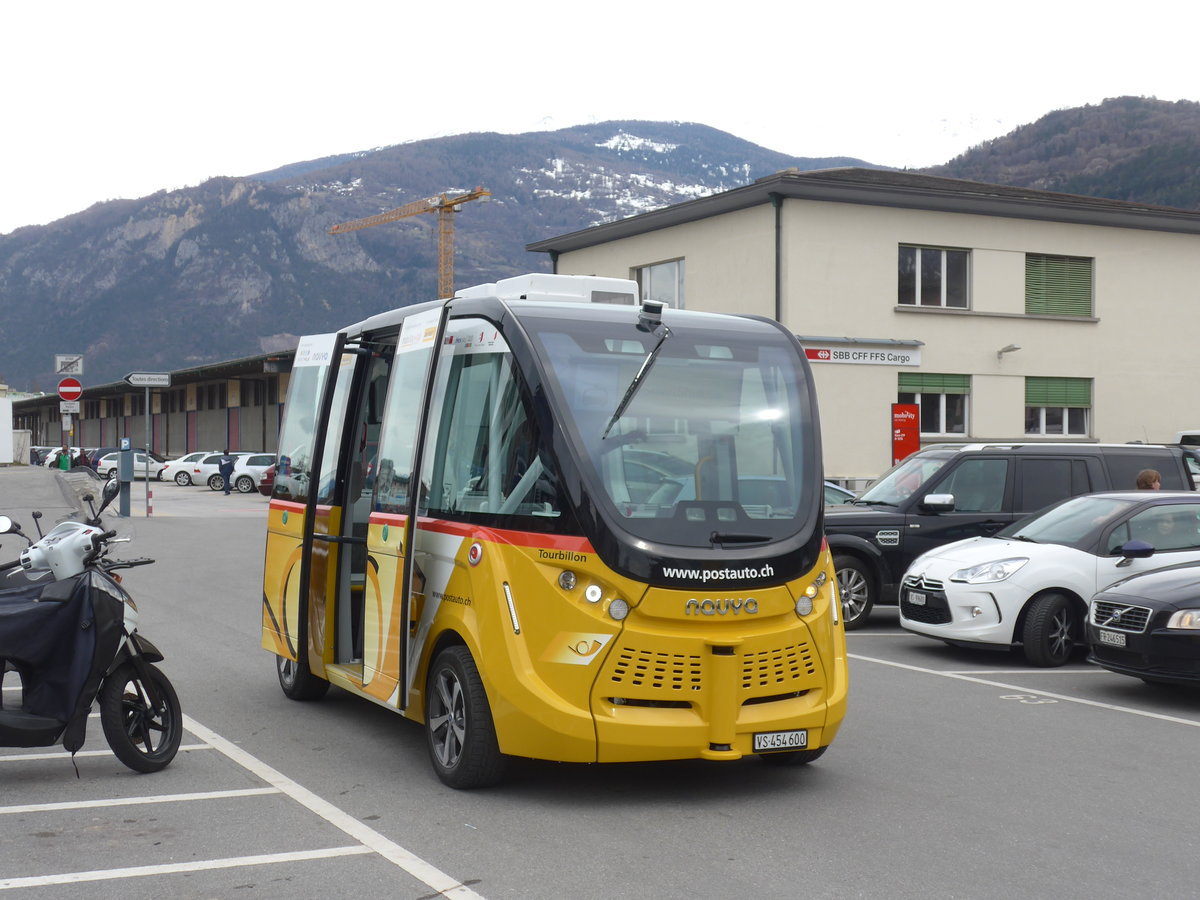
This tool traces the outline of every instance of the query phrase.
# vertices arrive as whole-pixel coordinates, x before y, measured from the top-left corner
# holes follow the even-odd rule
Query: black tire
[[[1024,654],[1031,664],[1041,667],[1059,667],[1069,660],[1079,636],[1082,624],[1080,615],[1067,597],[1058,593],[1047,593],[1032,600],[1026,616],[1022,633]]]
[[[838,592],[841,600],[844,628],[848,631],[862,627],[867,623],[875,601],[874,575],[866,564],[856,557],[847,555],[835,555],[833,559],[838,585]]]
[[[441,781],[452,788],[465,789],[484,787],[497,783],[503,776],[507,760],[500,751],[484,686],[470,652],[464,646],[450,646],[439,653],[429,670],[425,694],[425,710],[427,743],[433,768]]]
[[[174,477],[175,483],[180,486],[190,486],[192,483],[189,473],[180,470]]]
[[[155,477],[157,481],[163,481],[163,470],[159,469],[157,472]]]
[[[109,480],[117,476],[117,467],[112,468],[108,469],[105,476],[105,480]]]
[[[126,661],[104,680],[99,695],[100,716],[104,735],[115,756],[129,768],[142,773],[157,772],[169,765],[177,753],[183,732],[182,714],[177,694],[167,677],[151,663],[145,663],[146,679],[132,663]]]
[[[220,491],[224,489],[224,478],[219,474],[214,474],[209,477],[207,481],[208,488],[213,491]]]
[[[307,660],[293,661],[278,655],[276,659],[278,679],[284,694],[291,699],[301,701],[318,700],[326,694],[330,686],[328,681],[311,673]]]
[[[249,493],[255,491],[255,484],[253,478],[246,475],[238,477],[234,483],[237,490],[242,493]]]
[[[783,766],[805,765],[814,761],[821,757],[828,748],[829,745],[815,749],[767,753],[759,754],[762,761],[770,765]]]

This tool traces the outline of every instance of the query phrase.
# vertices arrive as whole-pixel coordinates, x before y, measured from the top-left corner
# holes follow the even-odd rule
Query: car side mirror
[[[1130,540],[1118,548],[1118,551],[1123,558],[1116,566],[1123,567],[1130,565],[1133,559],[1141,559],[1151,557],[1155,552],[1154,546],[1142,540]]]
[[[955,499],[953,494],[928,494],[923,497],[919,505],[923,511],[939,513],[940,512],[952,512],[955,508]]]

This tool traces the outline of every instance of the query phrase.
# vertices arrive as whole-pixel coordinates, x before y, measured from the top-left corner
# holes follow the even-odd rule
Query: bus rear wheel
[[[288,698],[301,701],[315,700],[323,697],[330,687],[330,683],[312,673],[301,649],[298,660],[294,661],[280,655],[276,656],[277,673],[281,689]]]
[[[462,646],[452,646],[440,651],[430,668],[425,695],[426,732],[431,761],[438,778],[453,789],[468,789],[489,786],[503,778],[506,760],[499,750],[495,729],[482,679],[468,649]]]

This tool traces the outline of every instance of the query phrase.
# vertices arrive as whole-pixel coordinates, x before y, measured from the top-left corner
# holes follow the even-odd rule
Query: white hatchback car
[[[153,479],[162,480],[165,463],[159,461],[140,452],[135,452],[133,463],[133,476],[135,480],[145,479],[147,472],[147,458],[149,477]],[[118,473],[120,455],[120,451],[102,456],[96,466],[97,473],[105,478],[111,478]]]
[[[1027,659],[1036,666],[1059,666],[1068,661],[1074,647],[1085,640],[1084,628],[1089,600],[1099,591],[1128,576],[1200,558],[1200,495],[1192,491],[1107,492],[1073,497],[1012,524],[991,537],[974,537],[939,547],[917,558],[905,573],[900,587],[900,624],[905,630],[956,645],[990,646],[1001,650],[1020,644]]]
[[[242,493],[251,493],[257,489],[262,476],[265,471],[276,463],[276,456],[272,453],[256,453],[239,456],[235,464],[232,477],[234,489]]]
[[[191,484],[200,485],[206,485],[213,491],[223,490],[223,479],[219,472],[220,461],[223,455],[222,450],[211,453],[192,463],[190,473]],[[235,457],[235,468],[237,459],[251,454],[236,451],[229,454]]]

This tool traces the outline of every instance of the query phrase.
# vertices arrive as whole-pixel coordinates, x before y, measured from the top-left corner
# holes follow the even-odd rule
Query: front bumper
[[[978,586],[944,582],[930,579],[905,577],[900,586],[900,625],[910,632],[946,641],[1010,646],[1013,642],[1013,632],[1016,613],[1005,612],[1010,607],[1019,610],[1021,604],[1006,595],[1013,591],[1009,585],[999,584]]]
[[[1090,661],[1112,672],[1153,681],[1191,685],[1200,684],[1200,632],[1156,628],[1139,634],[1100,627],[1089,622],[1087,629]],[[1116,647],[1100,640],[1100,632],[1111,634],[1115,632],[1125,637],[1125,647]]]

